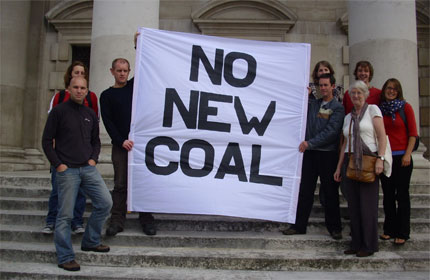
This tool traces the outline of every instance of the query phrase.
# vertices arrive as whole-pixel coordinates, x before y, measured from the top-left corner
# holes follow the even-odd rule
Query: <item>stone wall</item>
[[[66,1],[62,0],[45,0],[37,1],[24,0],[20,1],[0,1],[1,38],[0,121],[0,170],[28,170],[48,167],[48,163],[42,153],[41,144],[41,137],[51,98],[56,91],[63,88],[62,81],[63,74],[72,59],[71,52],[72,45],[91,45],[93,1],[89,0]],[[159,29],[240,38],[289,42],[303,42],[312,44],[311,59],[311,69],[318,60],[328,60],[335,68],[337,83],[342,84],[347,88],[349,81],[348,71],[349,61],[347,0],[330,1],[249,0],[251,1],[209,0],[159,0]],[[416,0],[418,61],[420,120],[420,134],[425,145],[429,147],[430,136],[429,126],[430,120],[429,105],[430,101],[429,24],[429,0]],[[109,147],[104,147],[103,162],[110,163]],[[109,145],[107,137],[101,137],[105,146]],[[97,82],[90,78],[90,84]],[[132,52],[132,42],[130,38],[130,48]]]

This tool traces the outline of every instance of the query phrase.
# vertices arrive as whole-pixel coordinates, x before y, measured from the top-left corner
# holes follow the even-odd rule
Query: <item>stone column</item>
[[[132,71],[130,77],[134,75],[135,52],[133,38],[135,33],[139,27],[158,28],[159,22],[159,0],[147,0],[143,1],[127,0],[108,1],[100,0],[94,0],[92,25],[91,48],[90,75],[90,89],[98,95],[104,90],[114,84],[114,79],[110,73],[111,63],[115,58],[121,57],[129,60]],[[106,175],[113,174],[110,164],[110,139],[105,130],[101,121],[101,139],[103,147],[102,149],[100,171]],[[104,165],[102,163],[109,163]]]
[[[349,71],[352,82],[354,69],[356,63],[361,60],[367,60],[371,62],[375,71],[371,84],[378,88],[382,88],[384,82],[389,78],[396,78],[401,82],[405,99],[411,104],[415,112],[418,130],[419,128],[418,60],[417,57],[417,38],[416,15],[415,0],[370,0],[366,1],[350,0],[348,2],[349,25],[348,40],[349,38],[350,67]],[[416,162],[416,166],[422,163]],[[426,166],[428,166],[428,161],[425,162]],[[422,161],[423,159],[416,160]]]
[[[23,117],[23,102],[34,102],[30,100],[25,101],[24,95],[26,87],[28,34],[31,5],[31,1],[1,1],[0,8],[1,12],[0,21],[1,30],[0,49],[1,70],[0,87],[1,91],[0,98],[0,170],[10,170],[31,169],[31,167],[26,165],[25,154],[23,147],[23,138],[24,132],[22,131]]]

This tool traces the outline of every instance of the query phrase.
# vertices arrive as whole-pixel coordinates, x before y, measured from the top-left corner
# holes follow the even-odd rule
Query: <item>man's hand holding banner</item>
[[[133,149],[129,154],[128,207],[129,211],[165,213],[181,213],[223,215],[262,219],[291,223],[295,220],[303,154],[299,153],[298,147],[305,134],[310,55],[310,44],[302,44],[266,42],[223,38],[141,28],[137,46],[131,130],[129,139],[135,142]]]

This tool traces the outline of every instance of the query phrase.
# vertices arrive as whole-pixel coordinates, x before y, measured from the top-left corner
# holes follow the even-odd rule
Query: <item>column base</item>
[[[39,170],[48,169],[49,165],[45,159],[43,153],[36,149],[25,149],[17,147],[4,146],[0,146],[0,171],[18,171]]]

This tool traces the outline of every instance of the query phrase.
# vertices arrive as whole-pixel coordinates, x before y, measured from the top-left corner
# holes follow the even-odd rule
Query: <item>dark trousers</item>
[[[306,233],[306,230],[310,214],[312,209],[317,180],[320,176],[321,185],[320,190],[324,193],[325,203],[324,201],[325,219],[325,223],[327,228],[330,233],[334,231],[341,232],[341,224],[339,204],[339,194],[338,190],[339,184],[335,182],[333,176],[336,169],[338,158],[338,153],[329,151],[317,151],[309,150],[304,152],[301,181],[299,195],[298,205],[296,217],[296,224],[292,227],[301,233]]]
[[[381,176],[381,180],[383,192],[383,203],[385,215],[384,228],[384,234],[403,239],[409,239],[410,229],[410,207],[411,209],[409,190],[411,175],[412,175],[413,165],[412,158],[409,166],[402,167],[401,163],[403,155],[393,156],[392,174],[389,178],[384,175]],[[397,201],[397,207],[395,206]]]
[[[116,146],[112,144],[112,159],[114,171],[114,188],[112,194],[113,206],[111,212],[111,218],[110,223],[111,225],[115,224],[123,228],[125,223],[127,210],[127,197],[128,155],[128,151],[121,147]],[[139,220],[141,225],[155,221],[151,213],[143,212],[139,212]]]
[[[348,202],[348,208],[350,217],[351,235],[351,244],[350,249],[358,251],[362,251],[372,253],[378,251],[378,211],[379,179],[378,175],[373,183],[364,183],[349,179],[345,176],[341,176],[344,181],[347,192]],[[348,163],[348,157],[345,153],[344,165]]]

